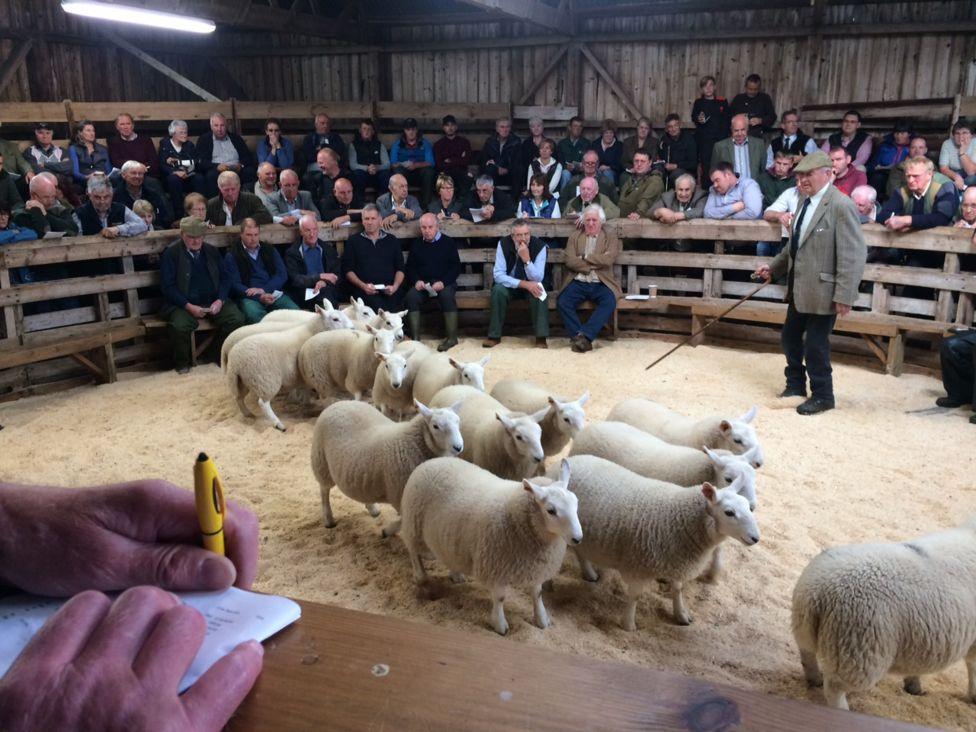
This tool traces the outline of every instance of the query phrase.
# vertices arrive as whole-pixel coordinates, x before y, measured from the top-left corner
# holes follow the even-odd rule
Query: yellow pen
[[[204,548],[221,555],[225,555],[223,526],[225,511],[225,503],[221,481],[214,461],[201,451],[196,460],[193,470],[194,476],[196,509],[202,533]]]

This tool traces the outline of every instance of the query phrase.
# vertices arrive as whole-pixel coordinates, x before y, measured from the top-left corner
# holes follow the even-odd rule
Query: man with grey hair
[[[494,133],[486,140],[482,152],[482,169],[485,174],[491,177],[495,184],[516,187],[525,179],[525,175],[518,179],[515,178],[519,162],[520,140],[516,135],[512,134],[512,124],[511,119],[504,117],[496,120]]]
[[[273,207],[272,201],[279,191],[277,182],[278,176],[274,165],[269,162],[261,162],[257,168],[257,180],[253,187],[253,192],[270,212]]]
[[[600,185],[595,177],[585,177],[579,183],[579,194],[566,202],[562,215],[566,218],[576,218],[577,229],[582,229],[582,221],[581,212],[589,205],[598,205],[604,212],[606,218],[611,219],[619,218],[620,214],[618,206],[606,195],[600,191]]]
[[[217,178],[219,194],[208,200],[206,212],[207,220],[216,226],[225,226],[238,225],[246,218],[253,218],[261,225],[273,223],[271,215],[256,195],[241,190],[241,181],[237,174],[231,171],[223,171]]]
[[[474,187],[466,194],[460,213],[462,218],[475,223],[495,223],[514,218],[516,214],[516,205],[510,194],[496,188],[495,181],[490,175],[484,174],[476,178]],[[469,238],[470,246],[486,248],[491,247],[497,242],[496,238],[479,238]]]
[[[376,201],[376,205],[380,213],[383,226],[387,227],[394,223],[413,221],[419,219],[423,212],[419,202],[415,197],[409,194],[408,181],[404,175],[397,173],[390,177],[388,185],[388,192],[378,197]]]
[[[110,239],[135,236],[146,232],[148,227],[144,221],[129,208],[121,203],[113,201],[114,190],[107,176],[101,173],[95,173],[90,176],[87,182],[88,203],[76,209],[74,216],[75,222],[81,234],[85,236],[101,235],[102,237]]]
[[[121,176],[112,183],[115,189],[114,200],[132,209],[136,200],[146,200],[153,207],[154,219],[154,226],[158,229],[168,229],[173,219],[173,214],[168,197],[162,194],[157,187],[151,187],[148,183],[146,167],[140,162],[134,160],[130,160],[121,165]]]
[[[547,338],[549,334],[548,309],[545,301],[547,294],[542,284],[546,265],[547,245],[541,240],[531,235],[529,224],[524,219],[513,223],[510,235],[499,240],[496,249],[490,305],[490,318],[488,334],[481,346],[491,348],[501,343],[502,328],[510,299],[527,299],[530,318],[536,338],[536,347],[548,349]]]
[[[591,204],[584,209],[582,215],[582,230],[574,231],[568,239],[565,252],[565,276],[557,301],[557,309],[570,336],[570,344],[573,351],[582,353],[592,350],[592,345],[603,327],[613,315],[617,301],[622,295],[622,289],[613,274],[613,265],[621,250],[621,244],[616,235],[604,228],[605,214],[600,206]],[[585,301],[594,302],[595,309],[585,324],[581,322],[576,309]]]
[[[296,224],[300,217],[307,215],[319,220],[319,212],[309,192],[299,189],[300,180],[296,172],[290,169],[281,170],[279,178],[280,188],[267,207],[272,216],[274,223],[281,223],[285,225],[292,226]]]
[[[299,220],[300,239],[287,250],[285,256],[285,265],[288,275],[286,291],[294,302],[304,309],[312,310],[315,305],[321,305],[324,300],[328,300],[335,306],[339,305],[340,297],[339,287],[341,272],[339,255],[333,242],[320,236],[318,220],[309,215],[303,215]]]
[[[880,206],[877,202],[877,192],[875,188],[869,185],[861,185],[854,188],[851,193],[851,198],[854,202],[857,209],[860,221],[863,224],[876,222],[878,212],[880,211]]]
[[[648,217],[665,224],[674,224],[678,222],[703,218],[705,204],[707,196],[706,192],[698,188],[695,178],[690,174],[683,174],[675,179],[674,189],[663,193],[661,197],[651,207]],[[668,242],[675,251],[683,252],[692,251],[696,248],[696,241],[689,239],[675,239]],[[709,242],[708,250],[712,249]],[[704,250],[705,244],[700,247]]]
[[[352,235],[346,241],[341,260],[343,274],[348,283],[365,303],[374,309],[397,310],[403,297],[402,285],[405,278],[405,268],[401,244],[397,238],[382,231],[380,210],[373,204],[365,204],[361,214],[363,231]]]
[[[54,173],[42,172],[33,177],[28,187],[30,196],[23,209],[15,213],[14,222],[17,226],[33,229],[40,239],[50,232],[64,232],[68,235],[77,234],[79,228],[75,221],[72,210],[62,205],[59,199],[58,181]]]
[[[196,168],[204,175],[206,195],[215,196],[219,187],[217,180],[221,173],[228,171],[235,172],[244,184],[252,183],[256,178],[255,159],[241,136],[228,130],[226,118],[220,112],[210,116],[210,131],[201,135],[196,143]]]

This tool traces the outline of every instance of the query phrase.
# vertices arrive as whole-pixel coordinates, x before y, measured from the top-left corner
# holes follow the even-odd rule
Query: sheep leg
[[[600,578],[600,574],[590,561],[581,556],[578,550],[574,549],[580,566],[583,579],[590,582],[597,582]]]
[[[376,518],[381,515],[380,511],[375,503],[369,503],[363,505],[371,517]]]
[[[700,577],[704,582],[713,583],[717,581],[722,575],[724,568],[724,564],[722,550],[722,546],[718,545],[713,550],[710,564],[706,571]]]
[[[815,653],[810,651],[800,650],[800,656],[801,664],[803,668],[805,678],[809,686],[814,687],[819,687],[823,685],[823,679]]]
[[[849,710],[846,693],[838,681],[827,676],[824,680],[823,692],[827,705],[838,709]]]
[[[415,580],[418,586],[422,586],[426,583],[427,575],[422,562],[420,554],[413,546],[409,545],[407,547],[410,558]]]
[[[622,621],[623,628],[628,631],[636,631],[636,611],[638,598],[642,593],[645,588],[645,583],[635,579],[624,578],[626,586],[627,604]]]
[[[551,626],[551,621],[542,599],[542,585],[536,585],[532,587],[532,592],[534,607],[534,622],[541,630]]]
[[[333,486],[320,483],[320,490],[322,505],[324,525],[326,529],[331,529],[336,526],[336,522],[334,518],[330,500],[330,494]]]
[[[260,398],[258,398],[258,404],[265,416],[271,421],[275,428],[283,432],[287,430],[285,427],[272,409],[271,402]]]
[[[246,405],[244,393],[239,392],[236,398],[236,401],[240,411],[241,411],[242,415],[248,418],[252,418],[255,416]]]
[[[671,592],[674,620],[681,625],[690,625],[693,619],[685,606],[683,594],[683,583],[676,581],[672,581]]]
[[[502,635],[507,635],[509,628],[504,611],[504,603],[508,589],[506,585],[491,587],[491,592],[493,604],[491,614],[491,623],[496,632]]]
[[[966,658],[966,663],[968,674],[968,697],[970,702],[976,704],[976,645],[970,651]]]
[[[921,685],[920,676],[909,676],[904,678],[903,687],[905,692],[912,695],[923,695],[923,690]]]
[[[383,528],[381,533],[383,538],[389,538],[397,535],[400,531],[402,522],[399,517]]]

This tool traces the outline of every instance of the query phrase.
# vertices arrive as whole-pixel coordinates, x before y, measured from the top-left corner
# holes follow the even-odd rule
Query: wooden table
[[[902,731],[923,728],[715,684],[676,674],[533,648],[509,639],[457,631],[302,601],[302,619],[267,642],[264,669],[254,689],[227,728],[232,730],[507,729],[556,730],[633,729],[722,731],[743,730]]]

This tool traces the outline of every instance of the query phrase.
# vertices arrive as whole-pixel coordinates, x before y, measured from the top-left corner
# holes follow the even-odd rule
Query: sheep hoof
[[[378,517],[382,514],[375,504],[365,504],[365,507],[369,515],[374,518]]]
[[[329,529],[333,529],[337,526],[337,522],[333,520],[333,521],[330,522],[326,521],[324,523],[325,528]]]
[[[275,429],[280,431],[282,432],[286,432],[286,428],[283,424],[279,422],[274,425]]]
[[[684,613],[675,617],[675,621],[678,625],[687,626],[693,623],[693,619],[692,615],[688,613]]]
[[[497,625],[493,625],[494,630],[500,635],[505,636],[509,632],[509,627],[506,621],[503,621]]]
[[[924,694],[919,677],[915,676],[916,677],[906,677],[904,680],[904,691],[911,695],[919,696]]]

